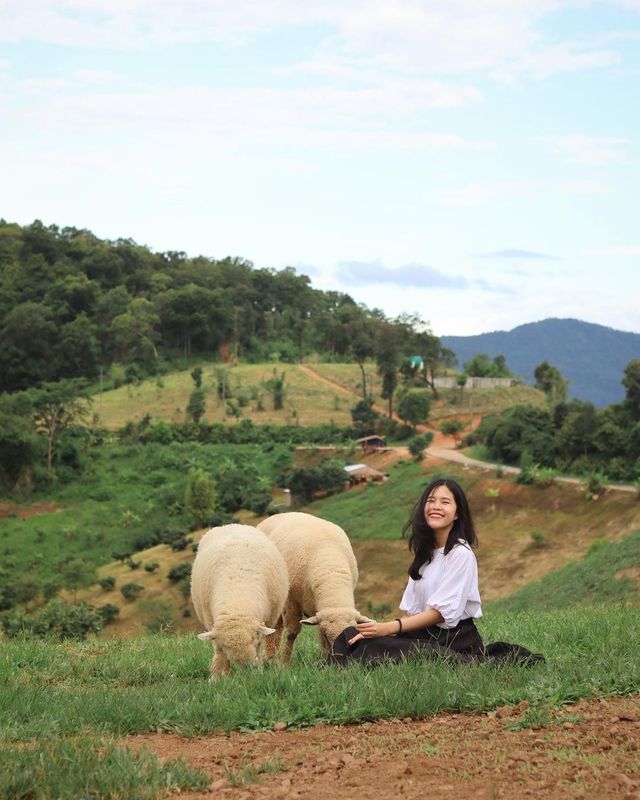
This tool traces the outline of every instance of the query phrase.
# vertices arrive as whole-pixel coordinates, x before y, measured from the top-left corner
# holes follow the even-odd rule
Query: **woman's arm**
[[[397,619],[390,622],[369,622],[357,624],[358,634],[348,641],[350,645],[362,639],[369,638],[377,638],[383,636],[396,635],[400,633],[400,624]],[[431,626],[442,622],[444,618],[439,611],[431,608],[414,615],[401,617],[402,631],[405,632],[412,631]]]

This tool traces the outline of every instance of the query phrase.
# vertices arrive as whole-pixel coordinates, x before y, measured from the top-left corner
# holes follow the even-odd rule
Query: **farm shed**
[[[384,437],[377,435],[370,435],[368,436],[362,437],[356,440],[364,452],[374,452],[386,448],[386,441]]]
[[[344,467],[349,477],[349,482],[353,484],[358,483],[372,481],[381,481],[386,480],[387,475],[365,464],[353,464]]]

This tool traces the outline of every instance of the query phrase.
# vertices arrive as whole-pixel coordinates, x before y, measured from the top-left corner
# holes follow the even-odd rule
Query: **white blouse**
[[[444,547],[435,549],[432,561],[420,568],[421,579],[416,581],[410,577],[399,607],[411,616],[432,608],[440,612],[445,620],[438,625],[446,629],[455,627],[460,621],[469,618],[478,618],[482,616],[481,603],[478,585],[478,573],[476,559],[472,549],[461,539],[445,557]]]

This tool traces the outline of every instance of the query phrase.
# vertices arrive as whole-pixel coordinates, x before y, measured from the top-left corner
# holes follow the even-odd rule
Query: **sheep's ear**
[[[215,640],[215,632],[212,628],[212,630],[207,632],[201,633],[197,635],[199,639],[204,641],[211,640]]]
[[[313,616],[308,618],[300,620],[301,623],[307,625],[318,625],[319,623],[317,616]]]
[[[259,633],[264,636],[270,635],[275,633],[275,629],[273,628],[268,627],[264,626],[262,626],[258,629],[258,633]]]
[[[371,619],[365,616],[364,616],[358,612],[356,615],[356,623],[374,622],[375,621]]]

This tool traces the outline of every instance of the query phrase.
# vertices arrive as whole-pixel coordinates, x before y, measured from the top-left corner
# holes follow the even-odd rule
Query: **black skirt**
[[[357,629],[353,627],[346,628],[335,640],[328,658],[330,663],[341,666],[357,661],[371,665],[392,661],[396,662],[404,660],[420,653],[436,657],[448,656],[457,661],[465,662],[474,661],[494,663],[514,663],[528,666],[544,661],[544,657],[519,645],[503,642],[494,642],[485,646],[472,618],[467,618],[453,628],[445,629],[436,625],[398,635],[358,640],[353,646],[347,642],[357,634]]]

